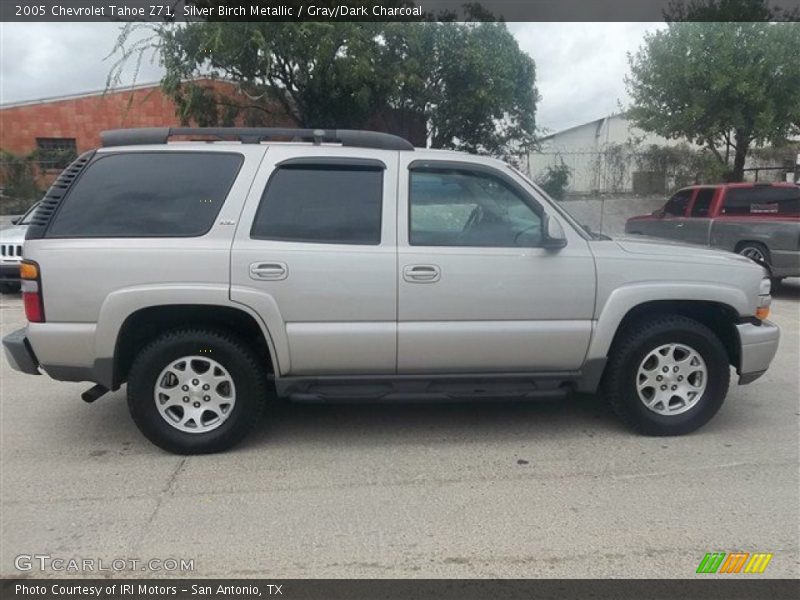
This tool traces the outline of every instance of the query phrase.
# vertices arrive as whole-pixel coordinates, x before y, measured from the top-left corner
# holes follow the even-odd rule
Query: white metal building
[[[665,146],[680,144],[681,140],[670,140],[634,127],[623,114],[611,115],[546,136],[540,140],[541,148],[528,156],[528,172],[534,179],[542,174],[548,166],[556,166],[563,161],[571,170],[569,191],[576,193],[605,192],[629,192],[633,190],[633,174],[637,168],[632,155],[634,145],[645,147],[652,145]]]

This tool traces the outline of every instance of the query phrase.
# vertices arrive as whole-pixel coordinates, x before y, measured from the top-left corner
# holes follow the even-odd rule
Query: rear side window
[[[324,164],[316,165],[284,165],[273,173],[261,199],[251,230],[251,237],[270,240],[317,243],[374,245],[380,244],[383,189],[383,168]]]
[[[664,208],[664,214],[672,216],[684,216],[687,207],[692,195],[692,189],[679,191],[669,199]]]
[[[710,207],[715,191],[713,188],[701,188],[698,192],[691,210],[691,216],[696,217],[704,217],[708,216]]]
[[[766,187],[740,188],[735,188],[728,190],[724,202],[722,213],[726,215],[767,215],[771,214],[794,215],[800,215],[800,187]]]
[[[204,235],[210,229],[224,202],[244,159],[240,154],[193,152],[153,152],[149,153],[124,153],[102,156],[87,168],[65,199],[47,233],[47,237],[187,237]]]

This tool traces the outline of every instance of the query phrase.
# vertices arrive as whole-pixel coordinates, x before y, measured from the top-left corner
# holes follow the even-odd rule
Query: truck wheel
[[[715,334],[700,322],[678,315],[660,317],[625,332],[612,349],[604,377],[603,390],[613,409],[625,424],[637,431],[647,435],[664,436],[685,434],[700,428],[714,416],[721,406],[727,393],[730,377],[730,369],[726,350]]]
[[[737,249],[737,253],[756,261],[757,262],[767,264],[771,269],[771,259],[769,251],[765,245],[757,242],[746,242]]]
[[[242,440],[262,415],[267,394],[265,371],[251,348],[237,337],[224,331],[193,329],[168,332],[154,340],[136,356],[128,376],[128,405],[132,418],[142,433],[152,442],[163,449],[178,454],[197,454],[218,452],[229,448]]]

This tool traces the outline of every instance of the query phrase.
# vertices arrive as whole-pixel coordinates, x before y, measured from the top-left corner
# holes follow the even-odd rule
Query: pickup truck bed
[[[713,186],[695,186],[681,190],[671,197],[663,209],[649,215],[633,217],[626,223],[626,232],[708,246],[743,254],[768,265],[774,278],[800,276],[800,186],[792,184],[729,184]]]

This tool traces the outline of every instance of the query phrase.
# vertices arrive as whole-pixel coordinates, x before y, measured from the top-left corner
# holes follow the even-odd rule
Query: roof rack
[[[232,138],[248,144],[257,144],[263,141],[277,140],[310,141],[317,145],[324,143],[339,143],[344,146],[390,150],[414,150],[413,145],[403,138],[394,135],[372,131],[339,129],[254,128],[237,127],[204,128],[162,127],[158,128],[141,128],[108,130],[100,133],[103,147],[154,144],[165,144],[172,136],[199,136],[223,139]]]

